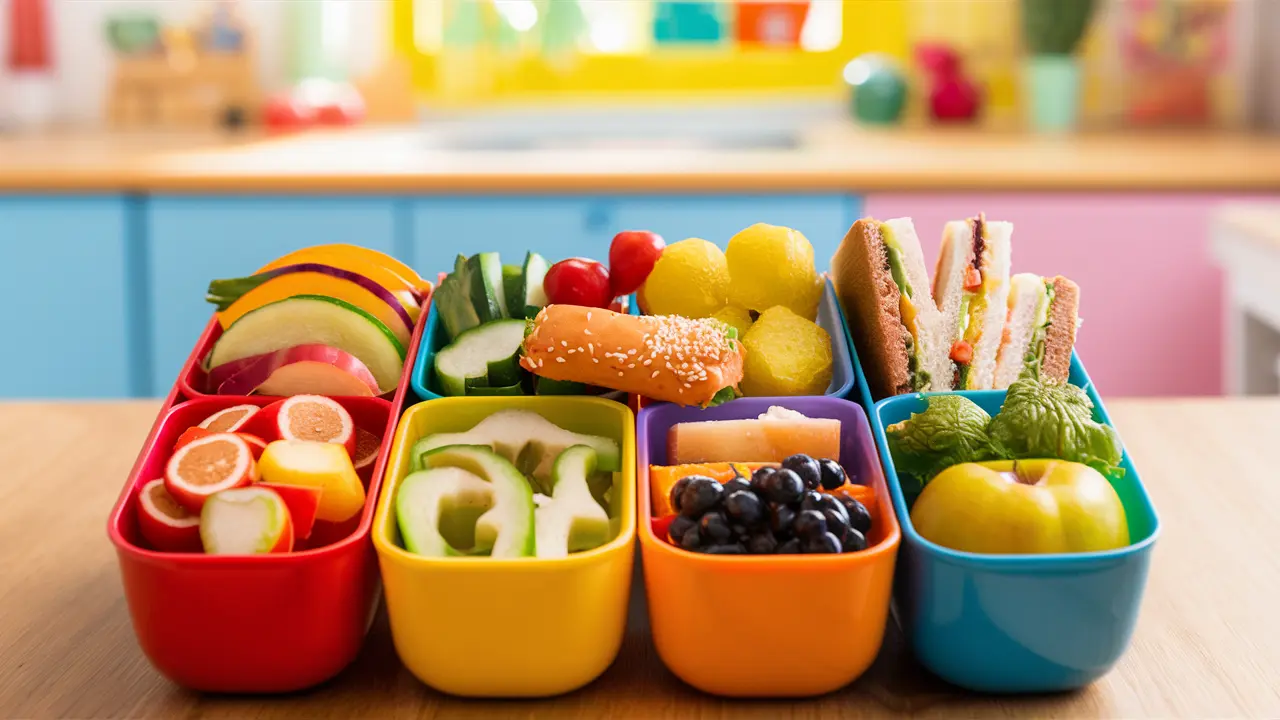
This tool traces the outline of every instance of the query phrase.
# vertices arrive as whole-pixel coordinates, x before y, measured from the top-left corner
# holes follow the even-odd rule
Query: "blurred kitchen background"
[[[1014,270],[1068,275],[1083,287],[1079,353],[1105,396],[1158,396],[1280,392],[1280,4],[1267,0],[0,0],[0,294],[5,352],[0,361],[0,397],[121,397],[166,395],[212,311],[202,297],[209,279],[245,275],[294,247],[352,241],[396,254],[426,275],[447,268],[457,251],[501,250],[509,262],[531,247],[552,258],[605,255],[611,235],[622,229],[653,229],[671,242],[695,235],[720,243],[755,221],[795,226],[812,240],[822,268],[855,218],[913,216],[929,255],[935,254],[943,222],[978,213],[1015,222]]]

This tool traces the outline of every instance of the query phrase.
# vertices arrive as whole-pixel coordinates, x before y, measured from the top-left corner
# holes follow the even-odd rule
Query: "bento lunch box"
[[[567,693],[590,683],[607,669],[618,653],[624,633],[634,557],[635,517],[635,416],[625,404],[597,398],[561,396],[557,397],[460,397],[431,400],[409,407],[399,424],[373,526],[373,538],[382,572],[387,607],[395,646],[402,663],[423,683],[451,695],[477,697],[543,697]],[[620,442],[622,471],[615,473],[610,514],[618,524],[617,537],[602,547],[556,559],[436,558],[412,554],[403,548],[394,506],[396,494],[411,465],[411,448],[418,439],[430,433],[466,431],[496,411],[513,408],[533,411],[569,431],[616,437]]]
[[[641,410],[638,421],[639,535],[652,636],[661,660],[678,678],[703,692],[731,697],[802,697],[829,693],[855,680],[872,664],[881,647],[889,611],[891,591],[900,534],[865,412],[854,402],[832,397],[793,397],[789,398],[744,398],[705,410],[658,403]],[[719,556],[682,551],[654,532],[649,466],[666,464],[668,430],[678,422],[754,418],[776,404],[815,418],[834,418],[841,421],[841,463],[853,479],[876,489],[878,522],[870,534],[866,551],[835,555]],[[804,628],[821,627],[818,641]]]
[[[279,693],[300,690],[322,683],[341,672],[356,656],[374,616],[381,588],[376,558],[369,536],[381,483],[390,454],[396,421],[408,388],[408,373],[425,323],[417,323],[405,369],[392,402],[377,398],[334,398],[350,411],[357,425],[383,437],[380,453],[365,481],[367,503],[355,522],[342,525],[316,525],[308,549],[282,554],[243,556],[214,556],[195,553],[162,553],[148,549],[140,537],[136,516],[136,494],[143,484],[161,475],[173,444],[182,432],[219,409],[247,403],[263,406],[276,399],[257,396],[206,396],[183,402],[183,375],[171,391],[108,521],[108,535],[116,548],[125,593],[139,645],[153,665],[170,680],[189,689],[214,692]],[[197,366],[219,324],[213,318],[185,366]]]
[[[872,422],[890,493],[904,536],[895,587],[895,613],[919,661],[936,675],[958,686],[991,693],[1021,693],[1059,691],[1083,687],[1107,673],[1125,652],[1136,624],[1153,549],[1160,530],[1158,517],[1126,450],[1122,460],[1124,478],[1111,480],[1125,507],[1132,543],[1121,549],[1103,552],[1042,555],[984,555],[951,550],[920,537],[910,521],[910,509],[886,442],[884,428],[927,408],[926,394],[889,397],[876,404]],[[1069,383],[1084,387],[1095,406],[1095,421],[1112,424],[1078,357],[1073,354]],[[1004,402],[1005,391],[966,391],[961,393],[995,416]]]

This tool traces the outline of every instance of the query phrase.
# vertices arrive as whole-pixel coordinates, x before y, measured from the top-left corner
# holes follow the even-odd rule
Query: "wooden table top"
[[[585,148],[580,150],[444,151],[427,148],[423,129],[412,127],[371,127],[274,137],[253,134],[230,136],[152,133],[25,136],[0,134],[0,191],[35,191],[396,193],[407,192],[705,192],[928,191],[1023,190],[1078,191],[1123,190],[1280,191],[1280,137],[1149,132],[1052,137],[958,129],[863,130],[844,123],[811,128],[794,149],[718,150],[691,148]]]
[[[913,717],[1170,718],[1280,717],[1280,627],[1273,605],[1280,588],[1280,554],[1274,551],[1280,493],[1273,457],[1280,420],[1280,400],[1115,401],[1108,405],[1163,520],[1163,534],[1157,545],[1144,606],[1131,648],[1114,671],[1082,692],[1024,698],[976,696],[947,686],[918,667],[892,627],[879,660],[863,678],[833,695],[801,702],[742,702],[704,696],[684,686],[663,668],[647,636],[630,631],[616,663],[592,686],[559,699],[531,702],[466,701],[444,697],[420,684],[398,663],[383,612],[356,662],[333,681],[317,689],[287,697],[219,697],[189,693],[167,682],[148,665],[133,636],[113,550],[105,535],[107,516],[158,409],[157,402],[38,404],[0,404],[0,455],[5,459],[0,504],[0,718],[181,717],[190,718],[510,717],[725,718]]]

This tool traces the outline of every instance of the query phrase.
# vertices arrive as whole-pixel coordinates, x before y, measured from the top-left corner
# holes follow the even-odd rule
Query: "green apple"
[[[1040,554],[1102,551],[1125,547],[1130,541],[1124,506],[1108,480],[1096,470],[1084,464],[1053,459],[1034,459],[958,464],[937,475],[919,495],[909,517],[919,535],[941,546],[960,551],[989,554]]]

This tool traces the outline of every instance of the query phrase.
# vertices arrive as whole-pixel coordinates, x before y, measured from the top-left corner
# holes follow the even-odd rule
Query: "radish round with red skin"
[[[175,444],[173,450],[177,451],[194,440],[213,434],[213,432],[197,426],[188,429],[181,434]],[[250,449],[255,460],[260,457],[267,444],[263,439],[246,433],[233,433],[246,442]]]
[[[354,469],[360,470],[373,464],[376,460],[381,448],[381,438],[360,428],[356,428],[355,450],[352,456]]]
[[[374,377],[365,364],[354,356],[339,349],[318,344],[296,346],[226,364],[235,367],[235,372],[228,374],[221,372],[226,365],[214,369],[209,376],[210,385],[216,384],[218,394],[231,395],[247,395],[257,393],[274,396],[312,395],[373,397],[382,394]]]
[[[347,410],[332,398],[316,395],[297,395],[271,403],[263,408],[246,431],[270,442],[277,440],[303,440],[335,443],[344,446],[350,456],[354,453],[356,435],[354,422]]]
[[[164,481],[165,489],[181,506],[194,513],[199,512],[209,497],[219,492],[251,484],[258,480],[258,469],[251,449],[244,439],[233,433],[215,433],[191,441],[173,454],[166,466]]]
[[[213,432],[234,432],[244,427],[261,409],[256,405],[244,404],[223,409],[214,413],[196,426]]]
[[[205,503],[200,516],[200,535],[204,551],[209,554],[244,555],[289,552],[293,549],[294,534],[292,518],[287,505],[279,493],[269,488],[251,486],[224,490],[214,495]]]
[[[163,552],[200,552],[202,548],[199,529],[200,515],[191,513],[177,503],[165,488],[163,479],[156,479],[145,484],[139,492],[137,509],[139,530],[143,538],[153,549]]]

